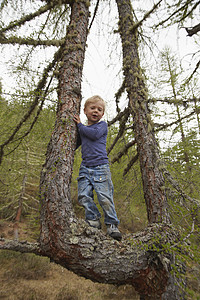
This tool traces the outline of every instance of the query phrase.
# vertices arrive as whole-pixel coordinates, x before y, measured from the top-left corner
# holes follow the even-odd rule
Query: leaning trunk
[[[169,214],[167,210],[167,200],[164,185],[164,178],[160,166],[160,160],[158,146],[154,134],[153,127],[148,106],[148,102],[147,93],[141,70],[138,49],[138,26],[133,20],[132,11],[133,11],[130,0],[116,0],[119,16],[119,32],[122,40],[123,62],[123,67],[127,91],[129,99],[129,104],[134,120],[135,136],[140,163],[143,184],[144,196],[146,204],[149,223],[158,223],[162,222],[166,223],[170,223]],[[147,291],[140,293],[142,299],[179,299],[183,297],[177,284],[178,280],[175,276],[172,276],[169,269],[167,269],[168,277],[165,289],[162,294],[156,294],[152,297]],[[174,262],[174,258],[172,255],[169,261],[170,267]]]
[[[169,221],[169,216],[167,210],[167,201],[164,186],[164,179],[159,167],[160,158],[157,144],[154,133],[147,102],[148,99],[145,84],[142,75],[138,51],[138,41],[137,26],[133,21],[131,4],[129,0],[116,0],[119,14],[119,30],[122,42],[123,58],[123,67],[127,91],[129,99],[129,103],[134,120],[135,130],[135,135],[137,146],[137,150],[139,155],[140,165],[143,183],[144,196],[146,203],[149,223]]]
[[[81,82],[88,28],[89,10],[86,1],[75,1],[71,8],[71,16],[70,23],[67,29],[67,33],[59,74],[58,97],[58,105],[57,116],[54,130],[51,137],[47,150],[46,159],[41,176],[40,188],[41,192],[41,230],[40,241],[43,248],[52,250],[59,242],[61,232],[67,232],[69,229],[69,225],[74,216],[70,195],[70,189],[71,177],[73,169],[75,143],[76,139],[76,126],[72,116],[76,113],[79,113],[81,100]]]

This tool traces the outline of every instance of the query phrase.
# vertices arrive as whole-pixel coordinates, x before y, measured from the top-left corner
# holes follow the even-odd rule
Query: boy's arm
[[[106,133],[107,133],[107,123],[105,122],[100,122],[102,123],[97,123],[95,127],[88,126],[84,126],[82,123],[78,123],[77,125],[80,133],[86,136],[90,139],[94,141],[98,139]]]

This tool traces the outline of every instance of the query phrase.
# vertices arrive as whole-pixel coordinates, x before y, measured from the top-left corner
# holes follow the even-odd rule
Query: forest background
[[[199,116],[199,88],[198,65],[199,53],[197,49],[199,38],[198,34],[187,38],[195,44],[193,52],[182,58],[168,47],[163,48],[161,52],[153,55],[152,42],[148,44],[147,48],[141,43],[141,60],[149,91],[149,102],[157,136],[160,146],[161,155],[171,179],[172,186],[166,186],[173,222],[186,238],[190,237],[190,255],[186,259],[189,269],[187,275],[190,281],[188,293],[192,299],[199,299],[199,268],[198,264],[199,228],[199,215],[197,207],[189,199],[194,199],[199,202],[199,135],[200,131]],[[39,205],[38,196],[41,167],[44,162],[46,149],[54,126],[56,115],[56,77],[55,82],[48,91],[46,102],[41,112],[33,126],[37,113],[33,114],[20,130],[13,140],[7,144],[0,170],[0,206],[2,237],[8,234],[17,239],[20,235],[29,240],[36,240],[39,234]],[[101,96],[107,100],[107,112],[106,118],[109,124],[108,151],[111,164],[112,177],[115,189],[115,202],[120,221],[121,232],[136,232],[146,227],[147,221],[139,163],[130,164],[131,159],[136,153],[134,142],[131,148],[127,147],[134,138],[132,130],[133,120],[129,119],[129,125],[114,147],[112,146],[119,132],[119,123],[112,124],[111,119],[115,110],[115,100],[116,86],[120,86],[122,79],[122,71],[118,62],[120,58],[120,44],[117,38],[113,38],[112,43],[108,44],[107,53],[115,58],[108,68],[110,74],[114,74],[113,79],[114,83],[113,92],[109,90],[112,84],[108,85],[109,93],[90,85],[89,75],[84,77],[83,91],[84,99],[91,95],[85,86],[87,81],[92,94],[101,92]],[[2,47],[2,55],[5,63],[8,49],[9,49],[9,65],[13,79],[2,74],[2,82],[0,94],[0,144],[4,143],[23,117],[26,110],[30,105],[35,84],[42,70],[31,70],[38,57],[38,51],[33,56],[33,60],[30,65],[29,59],[32,55],[32,50],[25,46],[22,54],[18,56],[18,46],[7,46]],[[80,218],[84,218],[84,212],[77,202],[77,184],[76,180],[81,160],[81,152],[76,150],[71,189],[73,203],[76,213]],[[4,255],[1,251],[1,258],[8,271],[9,260],[25,259],[13,253]],[[113,4],[104,3],[104,7],[96,20],[99,26],[105,8],[111,10]],[[116,105],[116,109],[123,109],[126,105],[126,95],[124,95]],[[43,53],[41,57],[44,63],[53,55],[53,51],[43,54],[45,49],[40,49]],[[198,13],[198,8],[188,22],[188,28],[196,21]],[[147,10],[137,9],[138,18]],[[32,289],[33,299],[39,298],[36,291]],[[145,29],[141,34],[141,42],[145,35]],[[122,149],[126,149],[125,155],[121,155]],[[31,257],[31,261],[36,264],[38,262]],[[115,30],[110,27],[110,34]],[[9,15],[17,13],[9,11]],[[150,27],[147,22],[146,31]],[[149,1],[150,8],[153,2]],[[153,65],[156,71],[152,72]],[[97,84],[101,85],[99,79]],[[154,63],[149,63],[154,59]]]

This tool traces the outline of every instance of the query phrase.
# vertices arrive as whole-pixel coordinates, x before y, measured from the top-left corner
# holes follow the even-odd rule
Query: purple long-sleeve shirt
[[[81,143],[82,149],[81,148],[82,153],[82,165],[90,167],[95,166],[96,166],[109,163],[108,162],[108,158],[106,148],[106,144],[108,128],[107,123],[103,121],[101,121],[97,123],[89,126],[86,126],[81,123],[78,124],[78,130],[81,140],[77,145],[77,148]]]

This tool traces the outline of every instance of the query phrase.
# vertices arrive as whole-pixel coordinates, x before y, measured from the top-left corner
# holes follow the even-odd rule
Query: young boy
[[[107,122],[100,121],[104,114],[105,108],[105,102],[101,97],[96,95],[86,100],[84,108],[84,112],[87,117],[88,122],[88,126],[86,126],[81,123],[79,115],[74,115],[74,120],[77,124],[79,136],[77,147],[82,146],[82,161],[79,172],[78,185],[78,198],[79,202],[85,209],[85,214],[86,222],[91,226],[100,229],[101,225],[100,221],[101,215],[94,201],[93,190],[95,190],[97,195],[98,201],[103,210],[105,218],[104,221],[107,227],[107,234],[113,238],[119,241],[123,238],[118,228],[119,221],[117,217],[113,200],[113,187],[106,149],[107,130],[108,132]]]

